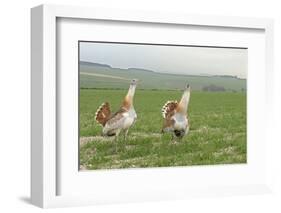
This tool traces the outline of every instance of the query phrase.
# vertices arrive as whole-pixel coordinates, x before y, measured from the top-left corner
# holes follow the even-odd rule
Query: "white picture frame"
[[[270,152],[270,134],[273,116],[273,99],[272,92],[274,75],[273,70],[273,21],[269,19],[246,18],[236,17],[223,17],[196,15],[156,13],[141,11],[128,11],[67,6],[42,5],[31,9],[31,56],[32,60],[31,73],[31,132],[31,199],[32,203],[43,208],[64,206],[89,205],[103,203],[109,203],[150,200],[160,200],[202,196],[262,193],[271,191]],[[263,161],[262,169],[257,169],[254,175],[259,174],[263,177],[255,179],[249,175],[247,181],[243,182],[243,178],[239,181],[231,183],[231,181],[208,186],[201,186],[197,175],[204,174],[196,168],[188,172],[193,175],[193,187],[181,185],[181,187],[171,184],[161,189],[165,182],[160,182],[157,187],[149,189],[140,184],[143,190],[137,188],[121,192],[117,188],[111,193],[106,192],[94,195],[84,194],[83,189],[79,194],[59,194],[59,185],[65,179],[60,179],[61,165],[57,162],[60,158],[57,143],[58,136],[57,127],[58,89],[60,83],[57,78],[57,30],[59,18],[68,19],[113,21],[135,23],[151,23],[168,27],[179,26],[185,26],[216,27],[230,31],[237,29],[262,31],[264,37],[258,42],[265,42],[262,54],[262,64],[260,76],[265,76],[265,78],[251,78],[251,85],[262,82],[263,86],[260,92],[264,96],[257,112],[269,111],[260,118],[264,125],[264,129],[258,133],[264,139],[261,143],[260,149],[256,150],[264,156],[258,160]],[[169,171],[180,174],[187,168],[161,169],[147,169],[140,172],[130,170],[114,171],[107,177],[102,175],[110,173],[103,171],[99,171],[100,176],[94,176],[101,181],[106,181],[115,176],[121,179],[138,176],[143,178],[148,175],[157,179],[156,175],[167,175]],[[239,179],[239,172],[252,172],[246,168],[241,168],[234,166],[228,172],[238,173],[235,178]],[[90,174],[83,180],[89,182],[94,174]],[[175,181],[176,175],[169,175],[170,180]],[[203,169],[212,173],[213,168],[203,168]],[[223,175],[227,168],[217,173]],[[254,108],[250,98],[250,108]],[[78,186],[72,190],[79,190]],[[75,178],[69,178],[73,182]],[[122,197],[118,193],[123,193]],[[132,188],[128,181],[129,187]]]

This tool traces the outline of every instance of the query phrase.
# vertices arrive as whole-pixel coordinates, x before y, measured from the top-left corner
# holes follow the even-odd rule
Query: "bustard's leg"
[[[115,152],[117,152],[118,138],[118,137],[120,133],[121,129],[119,129],[118,131],[117,129],[114,140],[115,146]]]
[[[115,134],[115,141],[117,142],[118,141],[118,137],[121,131],[121,129],[118,129]]]
[[[174,134],[172,132],[171,137],[171,141],[175,140],[174,139]]]
[[[175,144],[178,142],[175,140],[175,136],[174,133],[172,133],[171,141],[174,145]]]
[[[127,139],[127,137],[129,129],[130,128],[124,130],[124,141],[128,140]]]

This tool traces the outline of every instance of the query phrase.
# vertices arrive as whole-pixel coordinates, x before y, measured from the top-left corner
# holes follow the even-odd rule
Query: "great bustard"
[[[137,118],[137,115],[134,108],[133,103],[134,96],[137,83],[137,79],[136,81],[135,79],[131,81],[129,89],[126,96],[125,97],[120,108],[116,113],[112,114],[111,111],[110,106],[108,102],[103,103],[98,109],[96,112],[95,120],[103,127],[102,134],[105,136],[115,136],[116,140],[121,131],[124,131],[124,139],[126,140],[127,135],[130,127],[134,124]]]
[[[173,137],[172,140],[176,137],[180,139],[189,132],[190,125],[187,112],[190,98],[190,87],[188,83],[184,90],[183,94],[180,101],[167,101],[162,108],[162,113],[164,120],[162,131],[162,133],[167,132],[171,132]]]

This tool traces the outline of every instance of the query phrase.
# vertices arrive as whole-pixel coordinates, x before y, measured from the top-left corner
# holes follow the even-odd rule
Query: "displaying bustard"
[[[134,123],[136,121],[137,115],[134,109],[133,102],[137,81],[135,79],[131,81],[129,89],[126,96],[125,97],[120,108],[116,113],[112,114],[111,111],[110,106],[108,102],[103,103],[98,109],[96,112],[95,120],[103,127],[102,134],[105,136],[113,136],[117,139],[121,131],[124,131],[124,137],[125,141],[129,130],[129,129]]]
[[[175,137],[180,139],[187,134],[188,134],[190,125],[187,112],[190,98],[190,88],[189,84],[187,84],[180,101],[167,101],[163,107],[162,108],[162,113],[164,120],[162,131],[162,133],[167,132],[171,132],[172,134],[172,138],[173,142],[177,142],[173,140]]]

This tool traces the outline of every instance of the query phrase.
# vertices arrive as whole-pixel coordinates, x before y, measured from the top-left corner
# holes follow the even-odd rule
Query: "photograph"
[[[214,165],[235,164],[247,164],[247,85],[248,49],[244,47],[227,47],[173,44],[131,43],[100,41],[78,41],[79,113],[79,141],[79,170],[118,169]]]

